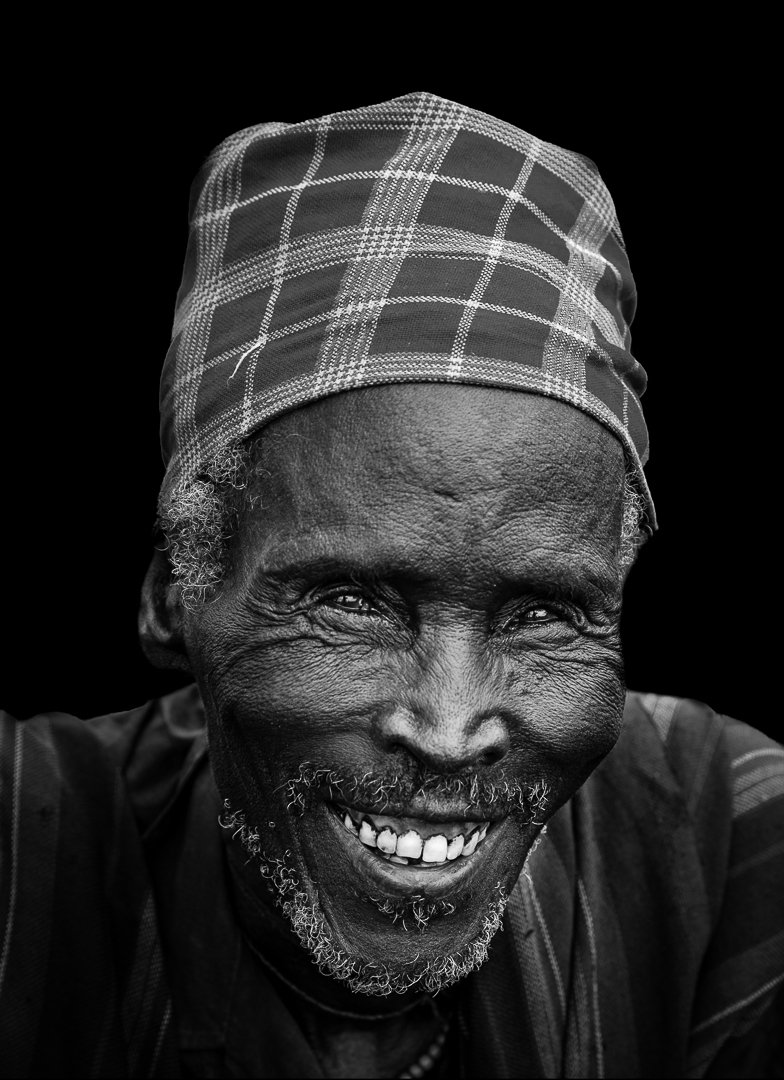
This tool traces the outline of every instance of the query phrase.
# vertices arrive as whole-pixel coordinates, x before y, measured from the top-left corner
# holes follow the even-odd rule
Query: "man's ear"
[[[183,622],[183,610],[179,600],[179,591],[173,583],[170,564],[165,551],[156,547],[142,586],[138,623],[139,635],[143,653],[156,668],[171,669],[192,673],[185,645]]]

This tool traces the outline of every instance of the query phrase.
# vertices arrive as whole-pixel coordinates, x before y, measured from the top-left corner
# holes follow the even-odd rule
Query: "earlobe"
[[[183,625],[183,613],[177,590],[172,581],[170,564],[165,551],[156,547],[142,586],[138,623],[139,636],[143,652],[149,661],[157,668],[177,670],[192,673],[185,645]]]

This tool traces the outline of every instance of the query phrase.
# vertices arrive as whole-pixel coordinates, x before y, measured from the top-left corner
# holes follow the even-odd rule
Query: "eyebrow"
[[[282,585],[302,584],[322,578],[340,578],[364,584],[380,586],[385,584],[422,586],[433,585],[433,574],[419,569],[406,562],[387,556],[374,556],[372,565],[356,559],[333,555],[316,555],[278,562],[272,561],[269,567],[256,571],[258,581]],[[531,589],[554,599],[567,599],[588,601],[606,597],[616,580],[611,574],[597,573],[595,569],[563,560],[554,562],[535,559],[524,571],[516,574],[497,572],[497,586],[499,591],[520,592]]]

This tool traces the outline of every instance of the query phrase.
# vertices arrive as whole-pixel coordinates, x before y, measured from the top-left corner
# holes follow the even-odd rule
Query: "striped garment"
[[[261,123],[229,136],[210,155],[192,188],[189,238],[169,349],[160,381],[161,445],[167,467],[159,502],[162,514],[230,446],[290,409],[354,387],[414,381],[465,383],[508,388],[555,397],[594,417],[621,440],[653,526],[656,520],[643,470],[648,454],[648,434],[640,403],[647,375],[631,353],[630,327],[636,306],[636,291],[613,201],[595,165],[584,156],[543,141],[500,119],[428,93],[413,93],[394,100],[295,123]]]
[[[514,892],[487,964],[462,984],[450,1051],[458,1076],[675,1077],[780,1075],[784,960],[783,858],[784,749],[747,725],[717,715],[697,702],[630,693],[620,743],[567,805],[556,814]],[[84,722],[58,713],[1,724],[3,941],[0,952],[0,1067],[3,1076],[324,1076],[297,1018],[243,939],[231,901],[224,847],[216,821],[221,804],[212,779],[198,693],[191,687],[139,709]]]

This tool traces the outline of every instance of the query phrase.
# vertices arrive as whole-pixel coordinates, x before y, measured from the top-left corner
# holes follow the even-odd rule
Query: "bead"
[[[414,1063],[398,1074],[398,1080],[421,1080],[432,1068],[442,1054],[448,1031],[448,1023],[442,1029],[428,1048]]]

